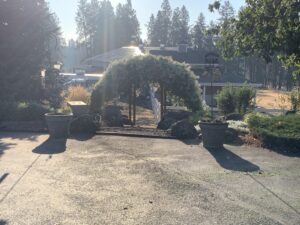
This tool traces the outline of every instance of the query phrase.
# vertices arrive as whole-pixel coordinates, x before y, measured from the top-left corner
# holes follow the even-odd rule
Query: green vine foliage
[[[194,112],[202,110],[202,106],[200,94],[200,90],[196,75],[192,72],[187,64],[179,63],[174,61],[170,58],[148,55],[143,56],[139,56],[115,62],[110,65],[106,71],[103,78],[96,85],[91,96],[91,110],[94,112],[100,112],[105,103],[106,102],[114,99],[123,94],[128,94],[133,84],[137,90],[140,89],[147,84],[156,84],[163,85],[166,89],[167,92],[184,100],[185,105]]]

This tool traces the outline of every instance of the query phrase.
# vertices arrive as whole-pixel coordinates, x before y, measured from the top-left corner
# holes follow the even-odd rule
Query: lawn
[[[291,108],[291,105],[288,100],[289,94],[289,92],[273,90],[258,90],[257,93],[257,106],[260,107],[267,109],[281,109],[283,108],[287,110]]]

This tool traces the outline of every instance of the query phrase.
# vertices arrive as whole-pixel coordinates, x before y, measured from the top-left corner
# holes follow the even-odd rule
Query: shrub
[[[60,113],[68,115],[72,114],[72,111],[71,106],[70,108],[67,104],[63,104],[62,107],[57,110],[58,113]]]
[[[226,115],[235,112],[236,106],[236,99],[237,93],[236,95],[236,90],[234,87],[228,86],[229,87],[224,87],[218,94],[216,97],[218,107],[223,114]]]
[[[233,129],[239,132],[240,133],[249,133],[249,129],[247,123],[243,121],[229,120],[227,121],[229,125],[228,126],[228,127]]]
[[[44,120],[44,114],[50,112],[51,112],[51,110],[49,106],[43,104],[32,102],[20,102],[22,103],[14,102],[0,102],[0,121],[35,121]]]
[[[56,110],[54,111],[57,111],[63,101],[62,93],[63,89],[63,84],[62,79],[59,75],[59,71],[55,69],[47,69],[45,77],[45,98],[48,102],[49,101],[50,106]]]
[[[300,91],[298,89],[294,89],[291,93],[289,98],[292,108],[293,111],[297,111],[299,109],[300,105]]]
[[[229,87],[224,87],[218,94],[216,97],[218,107],[223,114],[227,115],[236,111],[243,114],[246,113],[249,108],[250,108],[252,99],[255,97],[255,92],[253,88],[246,86],[241,87],[237,87],[227,86]]]
[[[252,114],[248,116],[248,123],[250,130],[253,134],[255,136],[261,140],[266,146],[271,147],[284,147],[295,148],[300,149],[300,115],[297,114],[285,116],[271,116],[260,114]]]
[[[90,95],[89,93],[84,87],[80,86],[72,86],[68,88],[68,90],[63,93],[63,95],[66,101],[83,101],[81,102],[89,103]]]
[[[197,112],[193,112],[191,116],[189,118],[189,122],[195,125],[198,124],[201,119],[202,117],[203,119],[204,112],[202,111],[195,111]]]
[[[235,87],[236,91],[236,105],[238,112],[243,114],[247,112],[247,111],[251,105],[251,103],[256,94],[253,88],[246,86],[242,86],[244,87],[236,88]]]

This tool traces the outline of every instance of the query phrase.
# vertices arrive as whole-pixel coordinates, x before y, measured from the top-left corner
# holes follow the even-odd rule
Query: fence
[[[161,105],[159,101],[155,96],[155,92],[152,87],[151,89],[150,87],[150,93],[152,108],[155,118],[156,123],[158,124],[160,122],[161,118]]]

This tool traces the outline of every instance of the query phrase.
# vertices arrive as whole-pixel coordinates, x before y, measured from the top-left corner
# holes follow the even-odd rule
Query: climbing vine
[[[106,71],[103,77],[96,85],[91,96],[91,109],[95,112],[99,112],[105,103],[123,94],[129,93],[130,90],[133,85],[138,89],[142,88],[146,84],[156,84],[163,85],[167,92],[182,99],[187,107],[193,111],[200,111],[202,108],[199,85],[196,76],[190,69],[189,65],[177,62],[167,57],[154,56],[150,55],[146,55],[144,56],[139,56],[115,62],[110,65]]]

